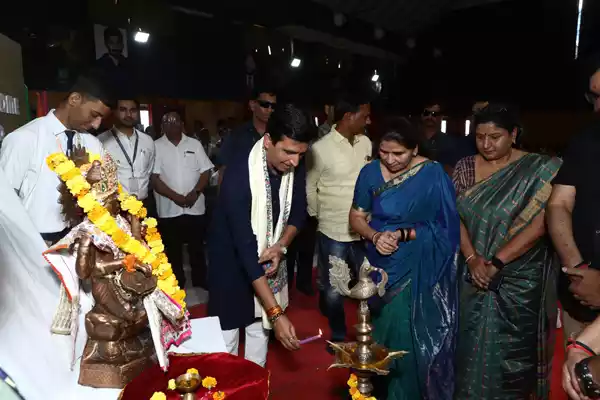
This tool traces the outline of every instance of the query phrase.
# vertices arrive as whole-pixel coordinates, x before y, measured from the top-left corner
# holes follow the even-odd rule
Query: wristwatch
[[[287,247],[283,246],[284,245],[279,245],[282,253],[283,255],[287,255]]]

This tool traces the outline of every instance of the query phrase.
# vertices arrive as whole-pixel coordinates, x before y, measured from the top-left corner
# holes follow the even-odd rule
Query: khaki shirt
[[[317,217],[319,224],[319,231],[334,240],[341,242],[360,240],[359,235],[352,231],[349,224],[349,213],[353,200],[355,184],[361,169],[370,161],[372,153],[372,144],[369,138],[363,135],[357,135],[353,145],[334,128],[330,133],[319,140],[312,146],[308,159],[307,180],[307,199],[309,215]]]

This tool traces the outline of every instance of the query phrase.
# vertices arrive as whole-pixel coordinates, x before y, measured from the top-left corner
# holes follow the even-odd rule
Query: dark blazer
[[[229,161],[221,186],[217,204],[208,240],[208,254],[209,258],[208,277],[209,297],[208,310],[209,316],[218,316],[223,330],[242,328],[254,322],[254,293],[252,282],[264,275],[264,266],[258,263],[257,244],[251,225],[251,194],[249,181],[248,156],[249,152],[244,151]],[[301,229],[304,222],[306,209],[306,172],[303,162],[295,171],[292,204],[288,224]],[[280,177],[275,174],[270,176],[273,205],[274,222],[278,219],[280,209],[279,200]]]

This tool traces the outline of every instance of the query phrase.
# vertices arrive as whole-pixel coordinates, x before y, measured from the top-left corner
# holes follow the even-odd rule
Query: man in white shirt
[[[334,109],[336,123],[329,133],[313,144],[309,153],[307,172],[307,202],[309,215],[317,218],[318,222],[317,244],[318,250],[318,274],[317,285],[320,295],[319,304],[322,314],[328,318],[333,342],[345,340],[346,330],[343,296],[331,288],[329,277],[329,256],[336,256],[348,262],[356,272],[365,258],[360,236],[353,232],[349,224],[349,213],[353,200],[355,183],[363,166],[370,161],[372,153],[372,143],[364,134],[366,126],[370,123],[370,102],[356,95],[347,95],[336,102]]]
[[[207,186],[211,170],[213,166],[199,141],[183,134],[183,126],[180,116],[175,112],[169,112],[163,118],[162,123],[164,135],[155,142],[156,155],[152,179],[152,183],[155,193],[160,226],[166,253],[172,265],[173,271],[178,278],[181,287],[185,287],[185,277],[183,269],[183,244],[187,242],[192,272],[192,282],[194,286],[206,288],[206,262],[204,253],[205,211],[205,198],[203,193]]]
[[[84,147],[89,153],[103,154],[103,147],[99,140],[84,131],[98,128],[103,118],[109,114],[112,102],[111,97],[99,75],[80,76],[66,99],[54,110],[50,111],[47,115],[36,119],[7,135],[3,142],[0,154],[0,166],[4,171],[8,180],[19,196],[38,231],[47,243],[54,243],[61,239],[68,231],[69,226],[61,212],[59,187],[61,183],[60,178],[47,167],[46,156],[61,151],[70,156],[77,147]]]
[[[139,120],[139,102],[131,100],[118,100],[114,113],[116,120],[114,127],[98,136],[105,149],[111,156],[118,166],[118,178],[125,191],[134,195],[148,207],[149,184],[155,160],[155,147],[153,139],[148,135],[136,129],[135,125]]]

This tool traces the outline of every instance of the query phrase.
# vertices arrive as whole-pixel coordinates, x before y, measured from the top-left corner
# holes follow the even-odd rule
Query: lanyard
[[[127,153],[123,145],[118,136],[115,132],[114,127],[111,131],[111,132],[116,141],[119,146],[132,170],[132,175],[135,176],[134,169],[134,164],[137,156],[137,152],[139,141],[139,136],[136,132],[136,139],[133,152],[133,161]],[[135,134],[135,129],[134,132]]]

